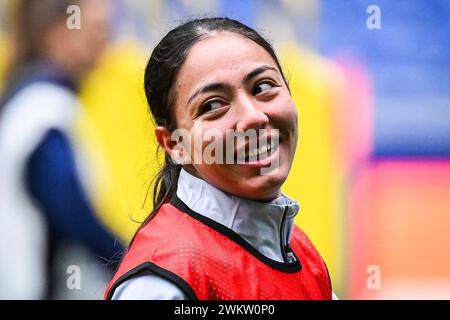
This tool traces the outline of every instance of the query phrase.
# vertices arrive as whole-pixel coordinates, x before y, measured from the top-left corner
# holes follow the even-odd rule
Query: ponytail
[[[143,226],[147,224],[155,215],[162,205],[169,201],[175,193],[177,189],[177,186],[180,173],[182,167],[178,164],[175,164],[166,151],[165,154],[165,162],[163,167],[159,171],[155,177],[154,181],[155,183],[153,191],[153,209],[143,224]]]

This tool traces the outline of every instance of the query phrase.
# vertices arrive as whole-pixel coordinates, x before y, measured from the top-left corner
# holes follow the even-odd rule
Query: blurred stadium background
[[[81,146],[93,154],[91,161],[101,163],[102,172],[95,178],[92,196],[101,219],[122,241],[127,242],[151,208],[151,195],[145,196],[158,164],[152,122],[149,116],[142,87],[143,70],[153,46],[169,29],[185,19],[201,16],[224,15],[238,19],[260,31],[274,43],[290,80],[292,92],[299,111],[300,138],[293,170],[282,190],[301,203],[301,209],[296,222],[310,237],[324,257],[332,277],[334,290],[341,299],[383,299],[450,298],[450,2],[441,0],[373,0],[246,0],[110,0],[115,7],[114,40],[98,67],[83,85],[81,97],[85,107],[80,114],[78,136]],[[9,32],[1,22],[0,37],[0,75],[4,73],[10,54]],[[368,29],[366,22],[370,15],[366,11],[369,5],[378,5],[381,11],[381,29]],[[9,19],[14,0],[0,0],[0,18],[2,22]],[[380,272],[381,287],[374,288],[370,285],[374,265]]]

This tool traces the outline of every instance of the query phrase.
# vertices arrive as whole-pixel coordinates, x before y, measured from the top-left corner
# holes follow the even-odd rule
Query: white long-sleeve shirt
[[[285,254],[284,249],[289,242],[295,217],[299,209],[299,204],[295,201],[284,195],[268,203],[254,201],[237,197],[226,193],[216,188],[205,181],[191,175],[186,170],[181,170],[177,190],[177,195],[190,209],[219,223],[239,234],[257,250],[268,258],[282,262],[293,257]],[[188,299],[181,289],[168,280],[154,274],[146,274],[128,280],[121,284],[115,291],[112,300],[184,300]]]

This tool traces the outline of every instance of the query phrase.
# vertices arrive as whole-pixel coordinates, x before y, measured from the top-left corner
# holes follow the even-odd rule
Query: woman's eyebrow
[[[212,91],[225,90],[231,87],[227,84],[223,83],[212,83],[204,86],[199,89],[192,94],[189,98],[187,104],[188,106],[192,101],[192,100],[196,98],[198,95]],[[260,74],[268,70],[272,70],[273,71],[278,72],[278,70],[271,66],[266,65],[258,67],[246,75],[243,80],[244,83],[249,81]]]
[[[224,83],[212,83],[204,86],[199,89],[193,94],[190,97],[187,104],[189,105],[194,98],[201,94],[206,93],[212,91],[222,90],[226,90],[230,86]]]
[[[255,77],[264,72],[268,70],[272,70],[276,72],[278,72],[278,70],[271,66],[265,65],[263,66],[258,67],[246,75],[243,80],[245,82],[243,83],[248,82]]]

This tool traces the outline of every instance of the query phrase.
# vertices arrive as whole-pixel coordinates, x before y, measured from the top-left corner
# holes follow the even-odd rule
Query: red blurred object
[[[353,183],[350,195],[349,208],[349,276],[350,284],[348,298],[353,299],[371,299],[450,298],[450,160],[373,160],[359,175]],[[380,271],[381,289],[372,289],[366,284],[371,274],[367,274],[367,268],[372,265],[378,266]]]

